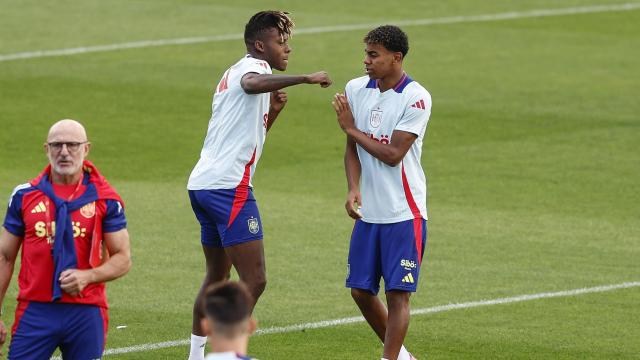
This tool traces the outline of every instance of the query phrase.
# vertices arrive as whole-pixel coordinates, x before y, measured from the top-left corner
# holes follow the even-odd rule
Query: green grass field
[[[412,47],[404,64],[408,73],[432,92],[433,104],[422,161],[429,179],[429,243],[417,294],[411,298],[415,309],[455,303],[640,281],[640,9],[557,16],[405,27]],[[47,162],[41,147],[50,124],[61,118],[73,118],[85,123],[93,146],[91,158],[125,199],[135,265],[127,276],[109,285],[110,317],[109,349],[189,338],[192,302],[204,270],[197,225],[185,189],[189,172],[197,160],[210,114],[211,93],[225,69],[245,53],[242,41],[233,40],[189,45],[155,47],[0,62],[0,195],[5,200],[15,186],[35,176]],[[363,75],[363,30],[294,35],[289,73],[327,70],[335,80],[332,88],[301,86],[289,89],[289,104],[271,130],[253,183],[263,219],[269,284],[254,313],[263,329],[360,315],[344,284],[349,236],[353,225],[342,209],[346,191],[342,161],[344,141],[329,100],[349,79]],[[362,1],[167,1],[68,1],[0,0],[0,54],[148,40],[241,33],[248,17],[264,8],[289,9],[299,28],[587,6],[620,4],[623,0],[422,1],[384,2]],[[405,345],[420,359],[640,359],[640,287],[614,291],[455,310],[413,317]],[[253,337],[249,352],[259,359],[378,359],[383,348],[365,323]],[[187,359],[187,345],[105,357],[116,359]],[[3,322],[11,325],[18,285],[13,279],[4,306]]]

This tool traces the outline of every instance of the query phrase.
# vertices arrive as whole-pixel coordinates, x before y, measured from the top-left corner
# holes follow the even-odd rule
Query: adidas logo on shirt
[[[409,283],[413,284],[414,283],[414,279],[411,273],[409,273],[403,278],[402,282],[405,283]]]
[[[419,101],[412,105],[410,107],[417,108],[425,110],[426,108],[425,104],[423,99],[420,99]]]
[[[31,213],[41,213],[46,211],[46,207],[44,203],[42,201],[34,207],[31,211]]]

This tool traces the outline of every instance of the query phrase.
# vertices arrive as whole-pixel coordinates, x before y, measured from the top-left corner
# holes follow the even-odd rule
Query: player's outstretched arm
[[[116,279],[126,274],[129,270],[131,266],[130,246],[129,235],[127,229],[123,229],[118,231],[104,234],[104,241],[110,258],[100,266],[93,269],[86,270],[68,269],[62,272],[59,279],[62,289],[69,294],[76,296],[90,283],[102,283]]]
[[[413,143],[417,139],[417,135],[410,132],[395,130],[392,134],[390,143],[382,143],[371,138],[356,128],[353,116],[348,103],[346,96],[342,94],[336,94],[332,103],[337,115],[338,122],[343,131],[367,152],[384,163],[390,166],[396,166],[401,162]]]
[[[332,81],[325,71],[322,71],[307,75],[290,75],[246,73],[241,80],[241,85],[244,91],[249,94],[256,94],[270,92],[282,89],[291,86],[301,84],[319,84],[321,87],[325,88],[331,85]]]
[[[9,233],[3,226],[0,231],[0,307],[2,306],[4,298],[14,270],[15,261],[23,238],[21,238]],[[7,329],[2,319],[0,319],[0,350],[6,341],[7,333]]]

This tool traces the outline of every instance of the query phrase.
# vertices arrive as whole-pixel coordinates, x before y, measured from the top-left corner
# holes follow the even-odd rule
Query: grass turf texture
[[[406,28],[412,47],[405,63],[408,73],[432,92],[434,105],[422,159],[429,179],[429,242],[418,293],[411,299],[414,309],[443,304],[639,280],[640,186],[639,121],[640,57],[640,11],[634,11]],[[190,327],[190,309],[204,270],[197,227],[184,186],[199,153],[210,112],[211,92],[225,69],[244,53],[241,40],[185,46],[172,46],[0,63],[0,142],[0,195],[35,175],[46,163],[40,148],[51,122],[64,117],[77,118],[85,123],[94,146],[91,157],[125,199],[133,247],[134,267],[128,276],[109,285],[111,323],[107,348],[188,338]],[[352,224],[343,211],[345,188],[342,166],[344,138],[335,122],[329,99],[351,78],[362,75],[362,31],[293,36],[289,74],[327,69],[336,83],[330,90],[307,86],[288,89],[290,102],[270,133],[253,183],[264,224],[269,285],[255,312],[262,327],[281,326],[358,315],[357,310],[343,286],[348,239]],[[640,288],[607,293],[447,312],[413,317],[406,344],[420,358],[633,358],[640,354],[637,300]],[[0,54],[150,39],[240,33],[249,16],[258,10],[250,1],[222,2],[62,2],[56,8],[36,1],[2,1]],[[364,2],[264,2],[259,8],[288,8],[300,27],[502,12],[516,10],[618,3],[603,1],[477,1],[405,2],[400,7]],[[382,348],[365,323],[324,329],[253,338],[250,353],[261,359],[377,358]],[[186,358],[186,346],[110,357],[115,359]],[[4,322],[11,325],[17,287],[15,277],[5,300]]]

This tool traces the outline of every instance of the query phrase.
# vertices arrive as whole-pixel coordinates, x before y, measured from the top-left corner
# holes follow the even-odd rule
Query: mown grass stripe
[[[640,3],[625,3],[612,5],[596,5],[564,8],[531,10],[479,15],[458,16],[409,20],[385,21],[384,23],[394,24],[398,26],[428,26],[432,25],[511,20],[515,19],[560,16],[591,13],[628,11],[640,9]],[[0,55],[0,62],[48,57],[68,56],[81,54],[153,47],[185,45],[243,39],[243,33],[169,39],[148,40],[102,45],[46,50],[39,50],[9,54]],[[338,25],[318,27],[300,28],[295,30],[295,34],[313,34],[339,32],[359,30],[367,30],[383,23],[373,23]]]
[[[466,309],[487,306],[507,304],[551,298],[577,296],[586,294],[606,292],[636,287],[640,287],[640,281],[635,282],[629,282],[585,288],[581,288],[554,292],[547,292],[492,299],[442,305],[426,308],[415,309],[410,312],[413,316],[437,313],[461,309]],[[363,322],[366,320],[361,316],[351,317],[299,324],[281,327],[273,327],[257,330],[256,336],[272,334],[288,333],[306,330],[331,327]],[[104,355],[110,355],[149,351],[172,347],[185,346],[191,342],[188,338],[182,340],[168,341],[156,343],[141,344],[127,347],[108,349],[104,352]],[[52,359],[62,359],[59,357],[53,357]]]

